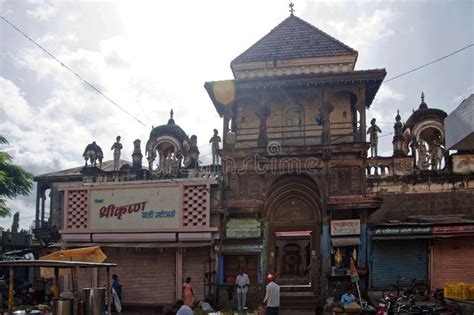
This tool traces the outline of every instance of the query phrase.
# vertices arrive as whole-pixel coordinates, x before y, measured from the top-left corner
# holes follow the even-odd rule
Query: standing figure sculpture
[[[112,145],[111,150],[113,150],[114,162],[114,171],[118,171],[119,167],[120,156],[121,154],[121,150],[123,147],[121,143],[120,144],[121,137],[119,136],[116,137],[116,142]]]
[[[431,149],[431,164],[432,170],[441,170],[442,168],[442,162],[444,157],[445,151],[441,146],[436,140],[433,140],[433,145]]]
[[[216,129],[214,129],[214,134],[212,138],[210,139],[209,143],[213,144],[212,145],[212,165],[218,165],[219,163],[219,157],[218,152],[219,148],[219,144],[221,141],[220,135],[219,137],[218,134],[218,130]]]
[[[87,145],[84,152],[82,156],[85,160],[85,164],[86,168],[88,166],[87,161],[89,160],[92,167],[96,167],[96,161],[99,160],[99,168],[101,168],[101,165],[103,157],[103,153],[100,147],[100,146],[97,145],[95,141],[91,142],[93,143]]]
[[[380,133],[382,132],[380,128],[376,125],[376,120],[374,117],[371,121],[371,127],[368,128],[367,133],[368,134],[370,134],[370,141],[371,157],[376,157],[377,155],[378,137],[378,133]]]
[[[426,147],[426,145],[425,141],[421,139],[418,143],[418,160],[417,165],[419,169],[426,170],[428,169],[430,162],[430,155]]]

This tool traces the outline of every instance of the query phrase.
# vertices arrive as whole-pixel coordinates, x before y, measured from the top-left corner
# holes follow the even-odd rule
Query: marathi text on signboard
[[[360,233],[360,220],[356,219],[357,220],[335,220],[331,221],[331,234],[332,236],[343,235],[359,235]]]
[[[227,222],[226,231],[226,236],[229,238],[256,238],[261,236],[261,225],[259,221],[255,219],[231,219]]]
[[[379,228],[375,230],[374,234],[377,235],[399,235],[418,234],[430,234],[433,228],[429,227],[387,227],[385,228]]]
[[[433,230],[433,234],[437,234],[456,233],[474,233],[474,225],[470,225],[468,226],[442,226],[434,227]]]
[[[180,204],[181,196],[180,189],[177,185],[176,187],[132,188],[123,188],[100,190],[91,190],[90,215],[90,225],[92,229],[150,229],[177,228],[179,227],[181,211]]]

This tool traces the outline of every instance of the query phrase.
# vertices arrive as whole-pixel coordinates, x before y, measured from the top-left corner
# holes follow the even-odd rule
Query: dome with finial
[[[163,136],[170,136],[178,138],[181,142],[188,138],[188,137],[184,130],[178,125],[176,125],[173,117],[174,115],[173,109],[171,109],[170,113],[170,117],[166,125],[161,125],[153,128],[150,134],[150,138],[157,138]]]
[[[412,113],[412,114],[408,119],[403,127],[403,130],[410,129],[414,127],[418,123],[422,121],[426,121],[432,119],[438,121],[444,121],[444,118],[447,117],[447,113],[442,110],[434,108],[428,108],[428,106],[425,102],[425,95],[422,91],[421,98],[421,102],[418,109]]]
[[[171,109],[170,114],[170,119],[168,121],[168,125],[174,125],[175,123],[174,118],[173,120],[173,116],[174,114],[173,109]]]
[[[396,122],[399,123],[400,123],[401,119],[401,117],[399,113],[399,109],[397,109],[397,114],[395,118]]]
[[[428,109],[428,107],[424,100],[425,96],[424,97],[424,92],[422,92],[421,95],[421,102],[419,106],[419,109]]]

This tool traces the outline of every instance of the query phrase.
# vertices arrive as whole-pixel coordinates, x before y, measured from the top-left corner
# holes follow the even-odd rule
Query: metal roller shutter
[[[372,260],[372,268],[371,272],[372,276],[372,288],[377,289],[381,289],[385,288],[396,281],[398,277],[404,277],[410,279],[415,278],[423,281],[427,284],[428,266],[428,261],[427,240],[386,240],[382,241],[373,241]]]
[[[106,262],[118,263],[118,266],[112,269],[112,273],[118,274],[123,286],[123,302],[128,303],[151,304],[167,304],[175,302],[175,248],[161,250],[157,249],[103,248],[103,250],[107,256]],[[105,272],[101,270],[100,279],[101,284],[105,284],[106,278]]]
[[[208,266],[209,260],[209,248],[201,248],[197,249],[187,248],[183,255],[183,283],[186,277],[191,277],[192,281],[193,291],[195,296],[195,300],[200,300],[204,299],[206,292],[206,287],[205,273],[210,270],[206,270],[206,266]]]
[[[474,237],[463,237],[459,238],[437,239],[433,241],[431,268],[431,289],[443,288],[445,283],[450,282],[462,282],[470,284],[474,284]]]

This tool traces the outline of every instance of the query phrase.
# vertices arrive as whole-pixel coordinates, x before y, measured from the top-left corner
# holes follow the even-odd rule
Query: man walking
[[[242,310],[247,309],[246,304],[246,297],[248,290],[249,283],[249,279],[248,275],[244,272],[242,268],[239,268],[239,273],[236,278],[237,293],[238,303],[238,311]]]
[[[280,287],[273,281],[275,280],[273,275],[268,273],[267,277],[267,281],[269,282],[266,287],[266,294],[264,300],[264,304],[266,304],[265,314],[268,315],[278,315],[279,306],[280,302]]]

